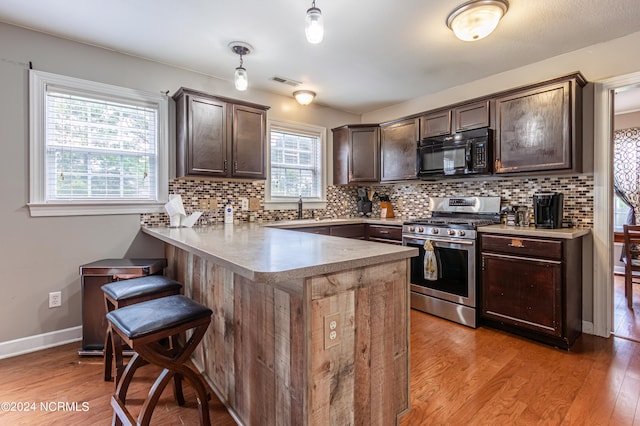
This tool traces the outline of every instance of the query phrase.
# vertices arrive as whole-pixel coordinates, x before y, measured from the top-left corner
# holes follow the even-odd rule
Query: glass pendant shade
[[[464,41],[475,41],[484,38],[494,31],[502,17],[507,12],[508,5],[504,0],[476,0],[464,4],[460,6],[450,14],[447,20],[447,24],[458,38]]]
[[[235,88],[240,91],[244,91],[247,89],[248,85],[248,77],[246,69],[242,67],[237,67],[235,70]]]
[[[305,22],[305,31],[306,37],[309,43],[316,44],[320,43],[323,39],[324,33],[323,23],[323,19],[320,8],[312,7],[307,10]]]

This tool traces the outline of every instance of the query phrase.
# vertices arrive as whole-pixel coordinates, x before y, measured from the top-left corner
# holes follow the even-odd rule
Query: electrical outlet
[[[249,209],[249,200],[246,198],[241,198],[241,210],[244,211],[248,211]]]
[[[60,307],[62,302],[61,301],[61,291],[58,291],[54,292],[50,292],[49,295],[49,308]]]
[[[199,208],[201,211],[205,211],[209,210],[209,199],[203,198],[199,200]]]
[[[260,210],[260,203],[259,199],[255,198],[250,198],[249,201],[249,206],[250,210],[255,212],[259,210]]]
[[[340,313],[335,313],[328,315],[324,316],[324,348],[326,349],[330,348],[339,344],[341,339],[341,334]]]

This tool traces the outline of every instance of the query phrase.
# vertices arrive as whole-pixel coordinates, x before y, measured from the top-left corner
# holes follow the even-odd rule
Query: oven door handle
[[[454,244],[470,245],[474,245],[475,241],[471,240],[457,240],[437,239],[431,239],[430,237],[429,241],[441,243]]]
[[[408,239],[414,242],[419,242],[428,241],[440,243],[453,244],[469,245],[473,245],[475,244],[475,240],[453,240],[445,239],[429,238],[419,239],[413,238]]]

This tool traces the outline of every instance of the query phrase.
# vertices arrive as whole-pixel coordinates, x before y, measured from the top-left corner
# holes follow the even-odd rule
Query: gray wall
[[[138,257],[163,257],[163,249],[156,241],[140,233],[140,215],[126,215],[31,218],[26,206],[29,194],[28,171],[29,124],[28,119],[28,62],[32,61],[34,69],[154,92],[167,91],[171,94],[183,86],[233,98],[244,99],[271,106],[269,117],[327,127],[330,142],[330,128],[347,123],[359,122],[361,117],[316,105],[301,107],[291,98],[249,90],[240,97],[232,82],[222,80],[59,38],[0,23],[0,92],[3,96],[0,111],[0,124],[2,151],[0,158],[0,188],[3,199],[0,205],[0,221],[3,225],[0,242],[0,264],[2,291],[0,298],[0,343],[81,325],[81,298],[79,266],[103,258]],[[48,292],[62,290],[62,308],[48,309]]]

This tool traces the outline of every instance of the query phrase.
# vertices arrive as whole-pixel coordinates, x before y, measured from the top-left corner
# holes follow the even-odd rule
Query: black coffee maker
[[[539,193],[533,195],[534,222],[536,228],[543,228],[554,229],[562,227],[563,213],[563,194],[556,192],[554,193]]]

